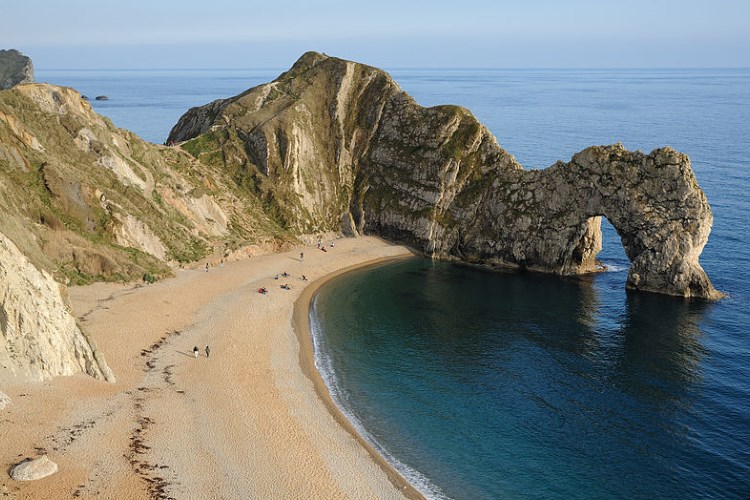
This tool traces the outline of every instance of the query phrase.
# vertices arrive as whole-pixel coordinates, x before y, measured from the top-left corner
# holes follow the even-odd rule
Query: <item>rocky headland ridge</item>
[[[601,249],[601,217],[606,217],[618,232],[631,265],[626,282],[629,289],[708,299],[720,298],[698,261],[713,223],[710,207],[696,180],[688,156],[666,147],[647,153],[626,150],[621,144],[590,147],[544,170],[524,170],[468,110],[455,106],[420,107],[383,70],[309,51],[275,80],[232,97],[189,110],[174,127],[169,137],[198,158],[242,173],[252,186],[274,186],[257,192],[268,199],[284,225],[300,232],[339,230],[349,234],[368,233],[410,245],[432,257],[497,267],[507,267],[567,275],[596,271],[596,255]]]
[[[182,147],[168,147],[148,143],[94,112],[89,102],[73,89],[44,84],[18,83],[0,93],[0,366],[2,378],[36,380],[79,372],[106,379],[114,378],[100,353],[75,323],[66,305],[66,286],[104,280],[149,282],[171,274],[175,268],[211,258],[215,261],[290,247],[303,236],[337,231],[348,235],[371,234],[410,245],[429,256],[495,267],[508,267],[567,275],[594,272],[601,243],[600,219],[604,215],[617,229],[631,264],[626,285],[631,289],[707,299],[720,297],[697,261],[710,233],[712,214],[686,156],[667,147],[648,153],[626,151],[620,144],[591,147],[544,170],[524,170],[468,110],[455,106],[420,107],[385,72],[369,66],[309,52],[274,81],[186,112],[168,137]]]

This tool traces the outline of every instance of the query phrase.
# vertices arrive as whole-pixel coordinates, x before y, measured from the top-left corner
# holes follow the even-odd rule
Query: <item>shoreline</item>
[[[310,324],[310,316],[313,299],[320,288],[337,277],[356,270],[363,270],[386,263],[413,258],[414,254],[405,256],[386,257],[354,265],[326,275],[309,284],[302,292],[295,302],[293,316],[293,327],[299,343],[299,365],[305,375],[311,380],[317,394],[337,423],[349,433],[363,447],[396,487],[410,499],[425,499],[424,495],[418,490],[391,464],[376,450],[374,446],[357,431],[355,427],[339,406],[335,403],[326,385],[320,372],[315,365],[315,355]]]
[[[12,498],[90,498],[128,493],[131,498],[251,497],[256,498],[420,498],[424,497],[363,439],[334,404],[315,366],[308,327],[310,300],[322,284],[347,271],[415,255],[408,249],[373,237],[343,238],[324,253],[306,244],[287,251],[250,257],[209,268],[179,270],[176,276],[150,285],[102,283],[69,289],[71,310],[82,331],[92,336],[117,378],[111,384],[80,374],[37,382],[10,383],[0,377],[0,389],[12,402],[0,411],[0,434],[4,435],[0,458],[6,474],[0,481],[0,495]],[[45,454],[59,466],[57,474],[35,481],[14,482],[7,474],[17,462]],[[198,360],[192,354],[193,346],[201,346]],[[292,289],[279,289],[287,279]],[[261,286],[270,290],[267,294],[256,293]],[[210,344],[210,358],[201,350]]]

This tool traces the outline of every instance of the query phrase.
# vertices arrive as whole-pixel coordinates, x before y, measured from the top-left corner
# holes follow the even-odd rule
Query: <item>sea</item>
[[[628,262],[614,228],[603,221],[604,247],[599,257],[609,271],[585,277],[558,277],[530,273],[498,272],[414,258],[353,271],[330,281],[316,294],[310,314],[317,364],[336,403],[380,453],[427,497],[465,499],[530,498],[750,498],[750,236],[747,224],[750,187],[750,69],[391,69],[393,78],[422,105],[455,104],[467,107],[496,135],[498,142],[528,169],[544,168],[591,145],[623,143],[625,147],[646,152],[668,145],[687,154],[714,213],[714,226],[700,261],[716,287],[728,297],[713,303],[625,291]],[[151,142],[163,143],[173,125],[188,108],[236,94],[278,76],[284,68],[208,70],[36,70],[36,80],[73,87],[90,97],[95,110]]]

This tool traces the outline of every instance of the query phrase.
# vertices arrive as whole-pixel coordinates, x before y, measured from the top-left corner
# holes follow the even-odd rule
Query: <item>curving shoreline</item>
[[[0,476],[0,493],[19,498],[50,498],[120,496],[126,491],[129,498],[238,498],[422,498],[354,430],[333,404],[314,366],[310,336],[304,336],[310,298],[322,283],[343,272],[382,261],[412,256],[409,250],[371,237],[339,240],[325,253],[308,246],[286,252],[261,255],[203,269],[181,270],[175,277],[148,286],[104,283],[70,289],[72,310],[83,330],[94,338],[118,380],[109,384],[84,375],[61,377],[42,383],[11,383],[0,375],[0,388],[12,402],[0,411],[0,461],[5,472],[24,458],[46,455],[58,465],[58,473],[38,481],[20,482]],[[193,346],[201,346],[198,360],[192,356]],[[274,279],[282,271],[289,271],[289,278]],[[256,293],[259,287],[268,287],[269,294]],[[288,279],[291,290],[278,287]],[[210,358],[201,351],[210,344]],[[298,252],[305,251],[304,263]]]
[[[310,323],[310,317],[312,302],[318,290],[332,279],[352,271],[365,269],[389,262],[412,258],[411,254],[401,256],[385,257],[351,266],[326,275],[316,280],[304,289],[299,297],[295,302],[293,319],[294,329],[300,346],[299,355],[299,364],[304,374],[311,380],[318,395],[339,425],[349,432],[383,470],[398,489],[411,499],[425,499],[424,495],[420,492],[399,473],[357,430],[341,409],[333,400],[320,372],[315,365],[315,356]]]

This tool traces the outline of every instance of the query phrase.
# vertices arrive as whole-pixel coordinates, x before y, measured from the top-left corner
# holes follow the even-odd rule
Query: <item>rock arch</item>
[[[545,170],[517,172],[517,179],[508,179],[509,184],[518,184],[524,195],[509,203],[502,189],[490,205],[496,207],[495,233],[511,241],[509,255],[497,254],[498,265],[506,262],[520,267],[561,274],[579,274],[594,270],[596,254],[601,250],[601,216],[605,216],[619,234],[625,252],[631,263],[627,279],[627,288],[688,297],[717,298],[722,295],[714,289],[698,260],[709,235],[713,218],[705,196],[698,186],[687,156],[670,148],[658,149],[647,155],[639,151],[631,152],[619,144],[611,146],[591,147],[575,155],[569,163],[560,162]],[[532,222],[531,226],[512,214],[523,214]],[[541,230],[534,230],[533,221]]]
[[[569,163],[560,162],[544,170],[524,170],[469,111],[457,106],[421,107],[381,69],[309,52],[271,84],[262,85],[227,100],[218,101],[187,112],[169,135],[176,143],[205,134],[212,151],[221,149],[237,168],[270,178],[271,197],[286,208],[283,223],[292,230],[315,228],[373,234],[417,248],[432,257],[561,274],[577,274],[591,271],[602,241],[598,216],[605,216],[619,233],[631,264],[627,282],[628,288],[688,297],[716,298],[720,296],[697,261],[710,233],[712,216],[704,195],[696,181],[687,156],[665,147],[648,154],[628,151],[621,145],[591,147],[575,155]]]

